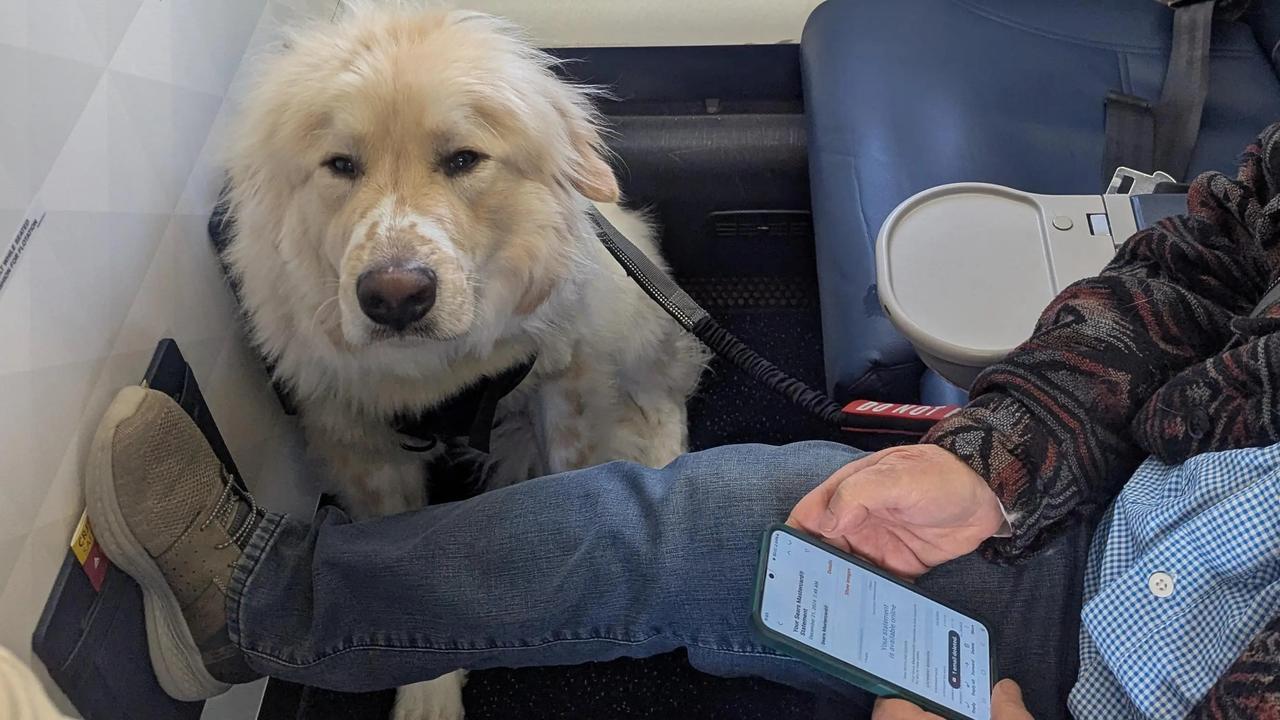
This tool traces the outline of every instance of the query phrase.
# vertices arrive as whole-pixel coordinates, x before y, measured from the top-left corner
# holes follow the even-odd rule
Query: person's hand
[[[992,692],[991,720],[1034,720],[1025,706],[1019,686],[1013,680],[1005,679],[996,684]],[[907,701],[898,699],[880,699],[876,701],[871,720],[942,720],[939,716],[925,711]]]
[[[914,578],[940,564],[974,551],[980,543],[999,531],[1005,521],[998,499],[981,477],[951,453],[935,445],[915,445],[888,449],[862,458],[842,468],[803,498],[794,508],[786,523],[816,536],[841,549],[863,557],[900,576]]]

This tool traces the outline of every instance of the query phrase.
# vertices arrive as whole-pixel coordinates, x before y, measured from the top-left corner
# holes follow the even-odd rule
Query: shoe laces
[[[263,514],[251,493],[241,488],[236,482],[235,476],[226,470],[225,465],[222,469],[223,481],[223,489],[211,513],[201,525],[202,531],[217,519],[226,530],[229,536],[228,540],[215,546],[219,550],[224,549],[234,544],[242,547],[244,541],[256,526],[259,517]],[[232,529],[239,502],[248,502],[249,510],[236,528]]]

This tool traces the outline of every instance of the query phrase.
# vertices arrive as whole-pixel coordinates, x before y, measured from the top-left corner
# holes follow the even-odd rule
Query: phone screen
[[[891,685],[905,689],[973,720],[989,720],[991,687],[988,631],[984,625],[814,544],[782,531],[772,531],[759,614],[766,628],[855,667]]]

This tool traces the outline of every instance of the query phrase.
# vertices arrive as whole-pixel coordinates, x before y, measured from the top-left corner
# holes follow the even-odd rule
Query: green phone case
[[[867,562],[822,543],[803,533],[785,525],[775,523],[764,532],[755,583],[751,617],[752,628],[765,645],[779,652],[799,659],[819,670],[841,679],[878,696],[903,698],[926,710],[949,720],[974,720],[926,698],[868,673],[838,659],[809,647],[769,628],[764,624],[761,613],[764,583],[772,534],[776,531],[781,531],[818,547],[917,594],[954,610],[950,605],[936,597],[904,582]],[[994,684],[996,666],[994,647],[989,647],[990,677]],[[987,624],[968,613],[960,613],[986,627],[989,639],[994,637]]]

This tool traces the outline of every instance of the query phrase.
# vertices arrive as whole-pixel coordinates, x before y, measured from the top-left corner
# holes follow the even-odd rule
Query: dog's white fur
[[[228,157],[233,238],[226,256],[241,289],[252,337],[299,404],[310,448],[331,467],[337,496],[354,516],[362,518],[406,511],[426,503],[422,456],[402,450],[391,419],[430,408],[486,375],[496,373],[537,354],[532,374],[502,402],[492,447],[502,483],[623,458],[659,467],[687,449],[685,405],[703,364],[703,350],[631,282],[595,240],[587,215],[591,200],[638,245],[658,260],[652,234],[642,219],[617,207],[618,186],[606,161],[589,90],[557,80],[549,57],[532,48],[509,24],[483,14],[368,3],[351,5],[342,21],[300,31],[267,60],[236,121]],[[356,278],[373,263],[393,258],[424,263],[439,277],[438,299],[425,320],[396,335],[364,317],[354,292]],[[460,674],[401,690],[397,718],[460,718]],[[445,172],[446,162],[461,149],[479,153],[480,162],[460,175]],[[353,178],[326,165],[335,156],[351,157],[360,168]]]

